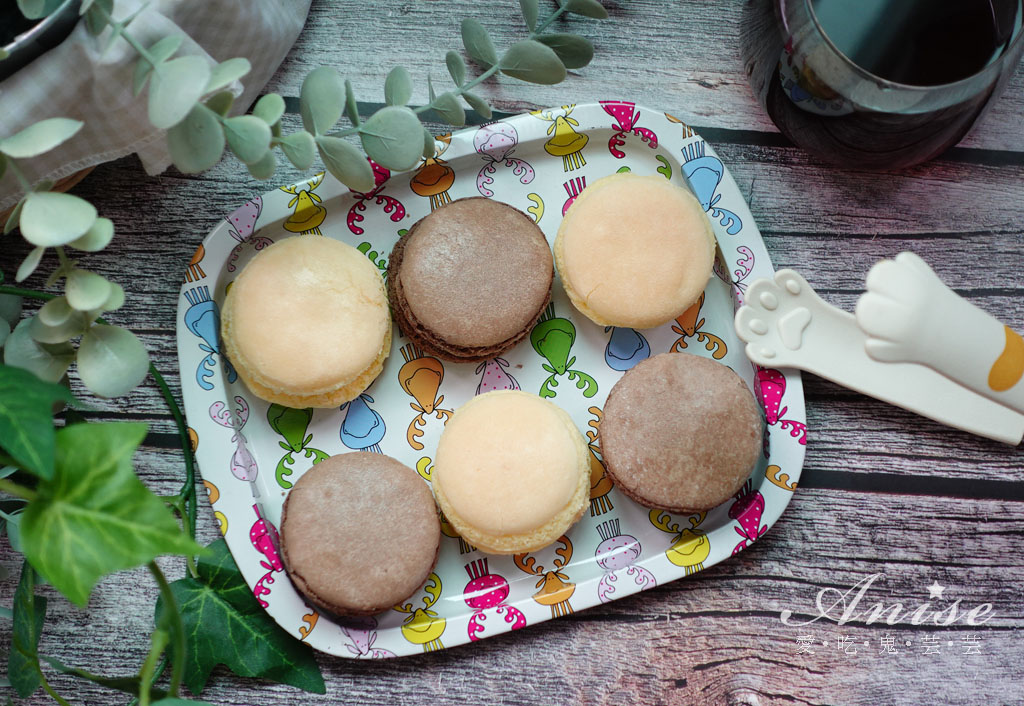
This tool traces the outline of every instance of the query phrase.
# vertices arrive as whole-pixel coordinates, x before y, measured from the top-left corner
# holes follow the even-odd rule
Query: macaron
[[[580,312],[599,325],[645,329],[661,325],[681,315],[697,300],[711,276],[716,242],[711,225],[701,205],[689,191],[673,184],[661,176],[642,176],[627,172],[604,177],[587,186],[567,210],[554,241],[554,261],[563,285],[572,303]]]
[[[355,452],[333,456],[307,470],[288,493],[284,505],[280,529],[282,556],[285,567],[296,588],[314,604],[338,616],[370,615],[389,609],[417,591],[434,568],[440,544],[440,527],[437,510],[428,486],[416,472],[391,457],[371,452]]]
[[[458,408],[446,426],[439,441],[433,473],[433,487],[436,501],[453,527],[471,544],[488,553],[511,554],[533,551],[552,543],[567,531],[589,505],[590,476],[589,455],[586,442],[568,414],[553,403],[529,392],[502,390],[476,396]]]
[[[763,415],[750,389],[734,371],[715,360],[685,353],[662,353],[642,361],[625,373],[611,389],[605,405],[599,432],[601,449],[607,473],[619,490],[643,506],[679,513],[707,510],[724,502],[741,489],[762,453]]]
[[[394,245],[388,264],[388,290],[396,322],[403,333],[429,355],[455,362],[479,362],[499,356],[525,338],[542,313],[549,299],[553,276],[552,256],[546,238],[530,217],[509,205],[476,196],[447,203],[413,225],[409,232]]]
[[[378,376],[389,353],[392,327],[386,292],[379,270],[356,248],[328,237],[308,235],[285,238],[257,253],[229,287],[221,312],[221,337],[225,353],[249,389],[261,399],[294,408],[315,407],[335,407],[358,396]]]

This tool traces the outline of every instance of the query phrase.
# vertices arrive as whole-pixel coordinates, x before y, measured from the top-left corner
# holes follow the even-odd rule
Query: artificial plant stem
[[[31,502],[38,498],[34,490],[13,482],[5,478],[0,479],[0,491],[25,500]]]
[[[139,706],[150,706],[150,688],[158,662],[161,658],[169,642],[169,636],[165,630],[156,629],[151,636],[151,648],[139,672]]]
[[[150,53],[146,50],[144,46],[128,33],[124,24],[116,21],[110,13],[99,3],[94,3],[90,10],[95,8],[114,29],[128,43],[154,70],[158,70],[158,63]]]
[[[182,680],[186,661],[186,653],[187,647],[184,626],[178,606],[173,593],[167,580],[155,561],[150,561],[147,566],[157,583],[164,603],[165,613],[171,628],[171,645],[173,653],[172,662],[172,672],[168,689],[169,696],[177,697]]]
[[[7,166],[10,171],[15,177],[24,192],[28,193],[32,191],[32,187],[31,183],[18,165],[16,159],[7,156]]]

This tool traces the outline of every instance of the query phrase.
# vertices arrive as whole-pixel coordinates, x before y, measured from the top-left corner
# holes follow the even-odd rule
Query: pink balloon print
[[[658,139],[655,133],[647,128],[636,126],[641,114],[635,107],[635,103],[616,101],[599,101],[602,108],[617,121],[612,126],[616,131],[609,140],[608,144],[610,153],[617,159],[623,159],[626,155],[619,147],[625,145],[625,136],[629,133],[636,135],[652,149],[657,148],[658,144]]]
[[[519,390],[520,386],[516,379],[504,369],[509,367],[509,363],[502,358],[495,358],[481,363],[476,369],[476,373],[482,375],[476,390],[477,395],[496,390]]]

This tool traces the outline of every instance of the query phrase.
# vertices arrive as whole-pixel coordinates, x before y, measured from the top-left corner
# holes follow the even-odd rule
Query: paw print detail
[[[794,270],[779,270],[773,279],[762,279],[752,283],[745,297],[745,305],[736,314],[736,329],[739,337],[747,343],[746,353],[751,360],[766,365],[798,365],[805,360],[808,347],[814,347],[813,338],[808,336],[808,328],[819,319],[826,315],[827,309],[807,282]]]

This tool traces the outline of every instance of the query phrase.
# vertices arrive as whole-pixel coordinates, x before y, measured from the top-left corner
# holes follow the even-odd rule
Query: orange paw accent
[[[1002,353],[993,365],[989,373],[988,382],[989,387],[995,391],[1000,392],[1010,389],[1024,376],[1024,338],[1008,327],[1004,327],[1006,335],[1006,344]]]

